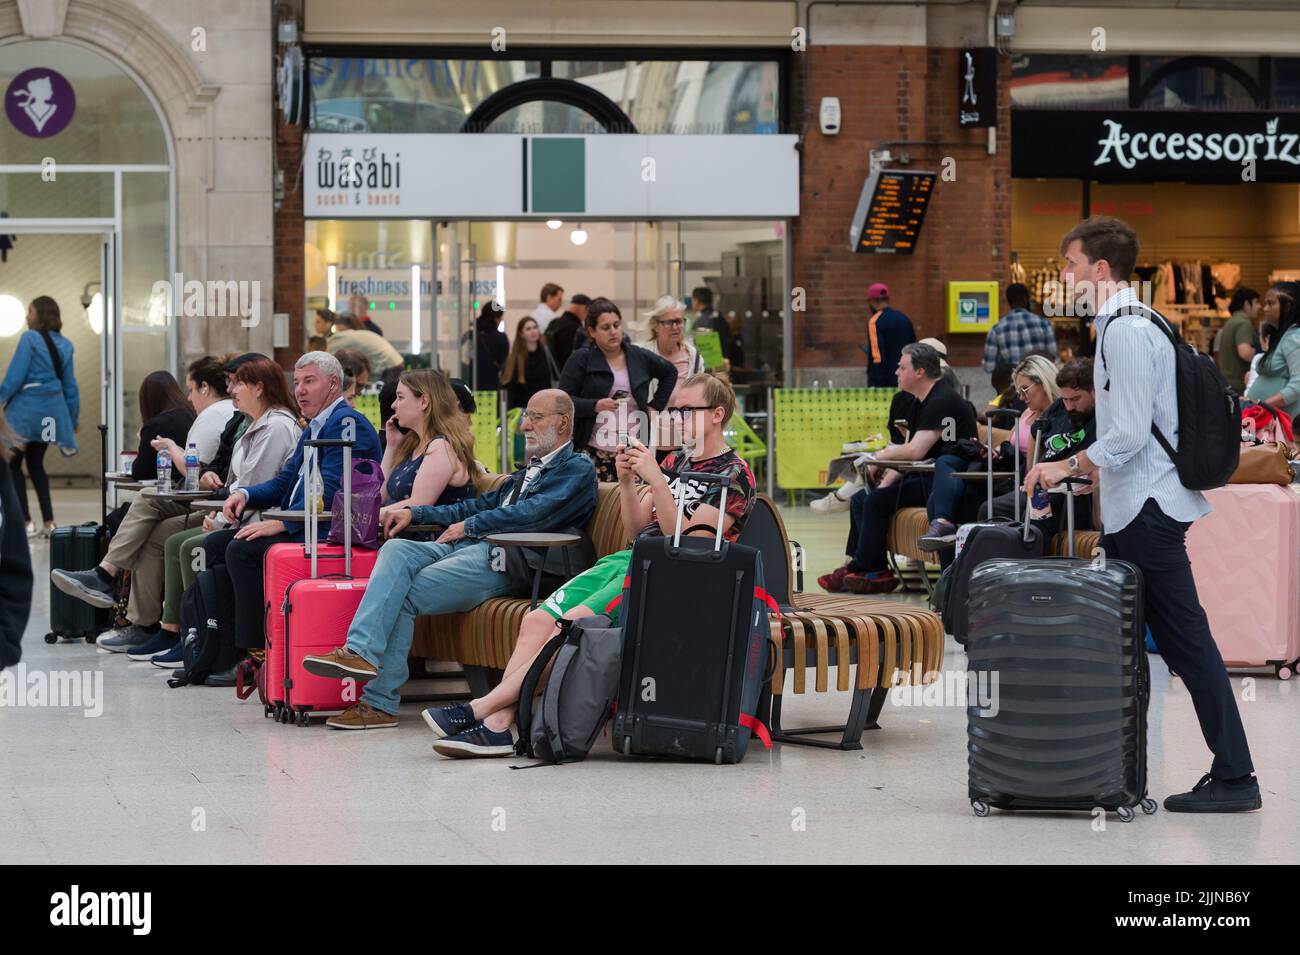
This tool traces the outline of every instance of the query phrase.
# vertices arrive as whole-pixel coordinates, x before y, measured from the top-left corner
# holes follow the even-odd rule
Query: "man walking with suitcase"
[[[1065,461],[1040,463],[1026,475],[1025,488],[1056,486],[1067,476],[1099,469],[1104,556],[1132,563],[1141,571],[1146,620],[1165,663],[1183,679],[1194,705],[1205,741],[1215,756],[1210,770],[1191,791],[1166,798],[1165,809],[1178,812],[1241,812],[1261,808],[1262,801],[1232,686],[1200,603],[1185,545],[1186,529],[1209,510],[1202,493],[1184,488],[1174,461],[1158,440],[1152,427],[1177,441],[1179,420],[1174,347],[1127,282],[1136,262],[1139,246],[1135,232],[1124,222],[1108,217],[1094,217],[1079,224],[1062,239],[1063,282],[1074,281],[1077,306],[1094,312],[1098,350],[1095,368],[1097,439]]]

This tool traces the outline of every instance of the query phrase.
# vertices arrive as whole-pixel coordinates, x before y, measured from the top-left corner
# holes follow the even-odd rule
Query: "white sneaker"
[[[25,524],[26,535],[29,539],[37,537],[38,532],[33,522],[27,521]]]
[[[810,502],[810,509],[819,514],[831,514],[846,511],[850,508],[850,501],[841,498],[834,492],[820,499]]]

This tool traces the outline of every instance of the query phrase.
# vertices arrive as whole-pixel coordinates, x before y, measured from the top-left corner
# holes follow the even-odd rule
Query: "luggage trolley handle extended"
[[[993,477],[994,462],[993,441],[994,419],[999,416],[1012,418],[1013,488],[1015,492],[1013,496],[1014,518],[1017,523],[1020,519],[1019,504],[1019,457],[1016,438],[1016,428],[1022,411],[1018,409],[999,409],[987,411],[988,427],[987,448],[988,452],[987,469],[987,500],[990,519],[993,515],[994,482]]]
[[[1075,531],[1073,485],[1086,486],[1093,484],[1090,479],[1082,476],[1065,476],[1061,483],[1066,487],[1064,505],[1066,510],[1067,530],[1067,554],[1070,559],[1075,557],[1074,543]]]
[[[1032,510],[1031,505],[1032,489],[1026,489],[1025,517],[1022,528],[1023,540],[1028,545],[1030,534],[1030,529],[1032,521],[1031,516]],[[1013,491],[1013,498],[1017,507],[1017,520],[1018,514],[1021,488],[1018,473],[1018,453],[1016,457],[1017,469]],[[1042,434],[1040,430],[1035,440],[1033,464],[1037,465],[1041,459]]]
[[[319,456],[321,448],[342,447],[343,451],[342,490],[343,508],[345,575],[351,577],[352,546],[351,541],[351,473],[353,441],[348,439],[317,439],[304,441],[304,458],[307,463],[306,471],[308,486],[304,488],[305,520],[305,537],[304,546],[308,549],[311,559],[311,579],[318,577],[317,565],[319,545],[318,530],[319,519],[311,485],[319,481],[323,491],[323,481],[321,477]]]
[[[674,550],[680,546],[685,505],[685,490],[688,480],[701,484],[718,484],[722,488],[719,506],[719,517],[714,546],[714,552],[720,551],[723,537],[723,526],[725,521],[727,492],[731,482],[730,475],[701,472],[685,472],[679,475],[677,491],[677,513],[673,544]],[[695,527],[687,527],[688,534]]]

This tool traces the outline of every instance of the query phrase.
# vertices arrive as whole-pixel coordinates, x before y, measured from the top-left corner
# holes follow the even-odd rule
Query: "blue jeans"
[[[409,677],[408,658],[413,639],[415,616],[469,611],[490,598],[508,593],[509,579],[506,573],[490,569],[491,547],[486,541],[463,539],[451,545],[398,539],[384,543],[371,573],[369,585],[349,628],[347,646],[380,670],[375,678],[365,683],[361,699],[377,709],[395,716],[400,702],[399,690]]]
[[[966,483],[952,475],[971,470],[971,464],[964,458],[954,455],[943,455],[936,460],[931,497],[927,509],[930,520],[941,518],[957,524],[960,506],[966,490]]]

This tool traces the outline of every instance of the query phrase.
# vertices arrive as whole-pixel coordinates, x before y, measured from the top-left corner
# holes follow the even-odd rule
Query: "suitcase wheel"
[[[1143,811],[1146,815],[1151,815],[1156,813],[1158,805],[1154,799],[1148,798],[1144,798],[1140,804]]]
[[[722,765],[723,759],[723,750],[721,747],[717,747],[715,751],[715,755],[714,759],[715,765]]]
[[[309,712],[304,710],[297,713],[296,716],[296,724],[302,727],[308,726],[310,722]]]
[[[269,718],[273,716],[274,708],[269,704],[264,704],[264,717]]]
[[[988,816],[990,812],[990,807],[984,802],[977,800],[973,800],[971,803],[972,809],[975,815],[982,818]]]
[[[55,644],[58,640],[58,635],[53,632],[48,632],[44,637],[44,642],[47,644]]]
[[[1122,822],[1129,823],[1133,821],[1136,815],[1134,811],[1131,807],[1121,806],[1116,809],[1117,815]]]
[[[630,736],[625,736],[624,739],[622,752],[626,755],[631,755],[632,749],[632,740]]]
[[[1277,664],[1275,667],[1275,673],[1280,680],[1290,680],[1294,674],[1294,666],[1287,664]]]

